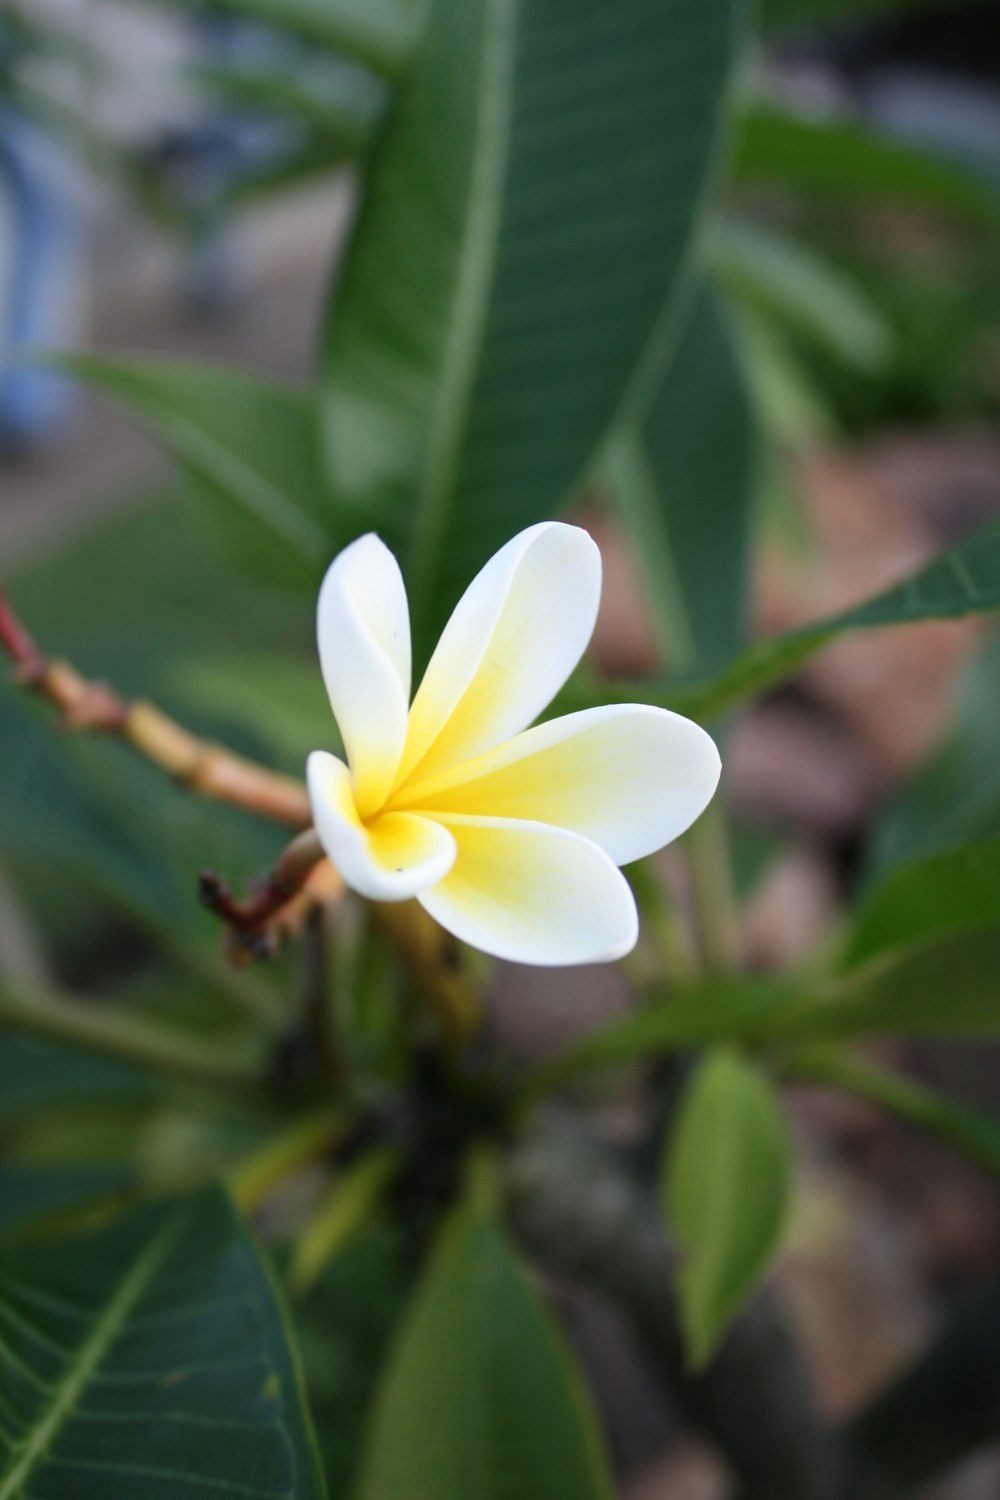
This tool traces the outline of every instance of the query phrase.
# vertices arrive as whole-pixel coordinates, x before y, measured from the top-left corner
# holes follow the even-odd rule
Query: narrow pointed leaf
[[[993,926],[1000,930],[1000,839],[994,838],[958,847],[891,871],[872,891],[854,919],[843,962],[846,967],[854,966],[884,952],[939,936]]]
[[[780,1034],[813,1037],[842,1037],[878,1035],[1000,1037],[1000,926],[986,929],[935,936],[875,958],[826,990],[815,1005],[790,1018]]]
[[[59,1495],[60,1500],[97,1500],[141,1492],[144,1500],[172,1500],[189,1491],[212,1500],[321,1500],[325,1493],[287,1333],[272,1287],[252,1245],[223,1196],[213,1191],[176,1204],[148,1209],[90,1234],[0,1252],[0,1390],[4,1397],[0,1444],[0,1500]]]
[[[263,581],[313,591],[336,546],[333,512],[319,462],[313,397],[303,389],[224,368],[184,362],[90,356],[63,356],[57,365],[117,401],[176,458],[190,481],[194,513],[229,560]]]
[[[1000,835],[1000,705],[996,685],[1000,677],[1000,634],[994,630],[986,637],[963,674],[957,704],[945,739],[891,798],[872,831],[863,871],[868,886],[894,869],[982,838]]]
[[[888,201],[957,219],[977,227],[995,229],[1000,219],[1000,192],[985,174],[979,174],[952,156],[945,158],[927,149],[882,135],[860,121],[838,118],[800,117],[766,102],[753,102],[741,119],[734,140],[733,172],[740,186],[777,188],[817,197],[825,206],[840,200],[850,212],[867,199],[881,205]]]
[[[234,14],[243,21],[257,21],[304,42],[320,46],[335,54],[341,54],[388,78],[394,76],[404,64],[420,16],[421,0],[212,0],[215,9]],[[173,6],[201,12],[204,0],[172,0]],[[159,5],[162,0],[148,0]]]
[[[664,1177],[665,1204],[670,1227],[679,1242],[681,1261],[676,1280],[680,1312],[690,1356],[698,1366],[709,1360],[731,1319],[759,1281],[777,1249],[786,1216],[791,1184],[791,1150],[779,1102],[767,1078],[750,1060],[727,1048],[706,1055],[689,1081],[668,1146]]]
[[[819,344],[836,358],[861,371],[875,372],[884,367],[892,349],[892,335],[888,324],[858,286],[826,259],[789,236],[731,215],[720,233],[712,262],[723,284],[738,300]]]
[[[542,1094],[582,1071],[615,1066],[692,1047],[737,1040],[756,1041],[788,1026],[805,1004],[802,988],[792,979],[727,975],[713,977],[659,998],[587,1035],[562,1055],[542,1065],[531,1084],[530,1090]]]
[[[932,559],[925,567],[886,591],[842,613],[755,643],[716,677],[700,682],[621,684],[614,695],[624,701],[633,701],[637,693],[647,702],[661,703],[698,719],[710,719],[788,678],[828,643],[844,633],[905,624],[927,619],[957,618],[1000,612],[1000,522],[993,522]]]
[[[562,505],[588,465],[641,362],[655,321],[668,313],[711,163],[733,46],[734,0],[532,0],[431,0],[428,21],[372,159],[364,199],[332,308],[322,359],[324,445],[335,494],[354,532],[375,527],[402,558],[421,639],[442,620],[475,569],[511,534]]]
[[[824,1084],[847,1091],[896,1115],[907,1123],[938,1137],[992,1173],[1000,1175],[1000,1117],[958,1103],[938,1094],[912,1079],[863,1058],[832,1048],[808,1048],[793,1055],[782,1064],[786,1076],[799,1080]]]
[[[582,1386],[552,1321],[496,1224],[473,1208],[462,1208],[446,1227],[405,1321],[377,1400],[356,1500],[525,1500],[611,1500],[611,1488]]]

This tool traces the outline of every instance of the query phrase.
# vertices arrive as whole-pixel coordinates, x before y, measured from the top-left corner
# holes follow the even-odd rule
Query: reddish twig
[[[19,674],[26,683],[34,679],[44,670],[44,661],[34,641],[21,622],[14,614],[2,593],[0,593],[0,644],[14,662]]]
[[[265,958],[273,953],[281,940],[298,931],[310,911],[335,899],[343,890],[342,882],[327,861],[315,831],[309,829],[290,843],[276,865],[248,896],[242,899],[235,897],[226,882],[214,871],[204,870],[200,877],[201,900],[228,927],[229,949],[234,962],[241,963],[253,958]]]

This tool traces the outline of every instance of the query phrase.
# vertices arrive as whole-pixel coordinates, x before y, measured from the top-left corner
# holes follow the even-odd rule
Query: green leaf
[[[384,101],[383,92],[368,76],[343,68],[321,54],[314,58],[303,58],[293,74],[285,64],[251,65],[243,61],[199,65],[194,74],[200,85],[226,103],[285,116],[318,134],[324,144],[327,170],[359,154],[367,142]]]
[[[628,683],[616,685],[614,696],[621,701],[634,701],[637,695],[647,702],[663,704],[698,719],[712,719],[749,697],[761,693],[790,676],[825,645],[842,633],[911,623],[931,618],[957,618],[1000,611],[1000,521],[995,521],[933,558],[925,567],[884,592],[847,611],[761,641],[742,653],[717,677],[698,683]]]
[[[92,1001],[52,989],[29,988],[0,978],[0,1034],[4,1028],[85,1050],[170,1077],[177,1076],[210,1089],[252,1096],[259,1086],[259,1069],[253,1056],[258,1043],[248,1037],[249,1049],[206,1045],[204,1038],[132,1014],[125,1008]]]
[[[121,1061],[49,1042],[4,1033],[0,1042],[0,1132],[15,1125],[29,1112],[46,1110],[71,1104],[144,1102],[157,1096],[156,1081],[144,1070]]]
[[[791,1149],[779,1103],[765,1074],[739,1053],[724,1048],[706,1055],[687,1084],[668,1146],[663,1183],[667,1216],[683,1255],[676,1279],[681,1318],[690,1357],[699,1366],[707,1362],[735,1313],[757,1285],[777,1249],[786,1217],[791,1185]]]
[[[123,1164],[85,1165],[58,1168],[0,1162],[0,1240],[37,1232],[41,1228],[60,1223],[68,1216],[106,1200],[134,1184],[134,1173]]]
[[[1000,928],[933,937],[901,950],[884,954],[822,992],[819,999],[776,1029],[782,1035],[815,1037],[884,1035],[993,1037],[1000,1034]]]
[[[764,979],[733,975],[714,977],[655,1000],[592,1033],[557,1058],[542,1065],[528,1085],[531,1095],[544,1094],[581,1072],[596,1068],[610,1067],[687,1048],[726,1041],[755,1040],[781,1029],[785,1016],[798,1013],[803,1004],[802,987],[790,978]]]
[[[878,1035],[933,1036],[992,1036],[1000,1034],[1000,925],[989,928],[947,933],[886,951],[843,976],[821,979],[806,974],[764,979],[745,976],[717,977],[674,992],[596,1032],[536,1072],[527,1087],[530,1098],[544,1094],[581,1072],[712,1043],[781,1044],[800,1039]]]
[[[757,311],[811,338],[843,362],[863,371],[876,372],[883,368],[890,354],[892,337],[889,327],[858,286],[819,255],[795,239],[731,215],[724,225],[713,255],[713,265],[725,289]]]
[[[269,764],[301,776],[307,754],[318,746],[340,753],[340,738],[314,652],[307,657],[275,652],[233,651],[182,658],[168,674],[169,682],[186,709],[222,722],[235,732],[252,735],[254,742],[264,746]]]
[[[725,659],[743,642],[750,520],[755,474],[755,435],[745,384],[726,325],[714,301],[703,296],[641,426],[619,434],[610,447],[605,467],[615,502],[624,520],[664,658],[685,666]]]
[[[890,872],[873,890],[854,919],[843,960],[845,967],[855,966],[883,952],[940,935],[996,926],[1000,930],[1000,839],[995,838],[961,846]]]
[[[745,111],[735,137],[732,171],[740,187],[781,187],[797,194],[812,194],[825,205],[840,199],[850,211],[866,200],[880,205],[888,201],[953,217],[977,227],[995,229],[1000,219],[1000,195],[987,178],[974,173],[957,161],[883,136],[861,123],[839,119],[809,119],[790,114],[767,103],[755,102]]]
[[[370,1227],[377,1220],[389,1184],[399,1168],[399,1153],[389,1146],[369,1150],[340,1174],[298,1236],[288,1270],[288,1286],[298,1296],[311,1288],[327,1264]]]
[[[808,1048],[783,1061],[785,1075],[797,1080],[826,1084],[846,1090],[897,1115],[909,1124],[929,1132],[962,1152],[990,1172],[1000,1175],[1000,1118],[946,1099],[912,1080],[870,1061],[833,1048]]]
[[[776,470],[784,455],[828,442],[837,430],[837,420],[826,392],[821,390],[798,350],[793,348],[785,330],[747,303],[738,301],[733,304],[734,323],[760,422],[769,440],[765,460]],[[796,501],[797,532],[801,532],[805,523]]]
[[[902,13],[917,10],[928,5],[929,0],[764,0],[761,10],[761,23],[767,29],[814,27],[827,23],[842,25],[897,12]]]
[[[433,0],[425,30],[373,155],[364,198],[324,338],[322,410],[328,468],[338,503],[352,532],[375,527],[399,555],[409,584],[418,640],[425,645],[477,568],[516,530],[556,511],[585,471],[651,346],[657,355],[695,223],[717,136],[735,29],[733,0],[536,0]]]
[[[398,1234],[384,1227],[367,1234],[340,1253],[302,1301],[293,1304],[309,1394],[330,1495],[351,1495],[364,1434],[379,1375],[414,1278],[412,1264]]]
[[[1000,738],[1000,695],[996,692],[1000,663],[1000,633],[994,631],[984,642],[963,675],[958,702],[947,737],[920,769],[894,795],[876,823],[866,855],[864,874],[870,883],[901,864],[924,858],[966,842],[1000,834],[1000,759],[996,753]]]
[[[464,1207],[447,1223],[408,1313],[378,1396],[356,1500],[521,1500],[610,1500],[612,1491],[583,1389],[554,1325],[496,1224],[473,1207]]]
[[[420,14],[420,0],[212,0],[213,9],[234,14],[238,19],[263,23],[307,43],[318,45],[336,54],[341,54],[387,77],[395,76],[405,61]],[[203,11],[204,0],[165,0],[168,5],[183,11]],[[148,0],[161,8],[164,0]]]
[[[154,435],[180,463],[190,483],[196,517],[230,561],[262,581],[314,593],[324,567],[336,549],[334,515],[319,462],[313,400],[306,390],[228,369],[185,362],[82,356],[62,356],[50,362],[118,401]]]
[[[250,976],[253,990],[272,983],[262,975],[235,975],[219,950],[218,925],[199,907],[192,874],[207,864],[233,875],[268,867],[277,853],[274,830],[233,810],[193,799],[128,750],[105,739],[56,733],[52,713],[10,687],[0,685],[0,734],[6,775],[0,782],[0,847],[34,922],[68,962],[100,940],[101,925],[114,918],[148,934],[197,977],[205,992],[230,993]],[[232,740],[232,719],[202,699],[194,712],[172,687],[187,660],[231,654],[237,641],[250,658],[265,648],[283,660],[294,652],[315,663],[313,603],[264,589],[220,568],[179,523],[175,501],[138,497],[32,564],[11,571],[3,583],[43,647],[132,696],[147,696],[206,736]],[[266,755],[269,740],[242,734],[235,744],[250,755]],[[261,682],[262,695],[270,691],[273,673]]]
[[[172,1205],[143,1211],[110,1227],[53,1244],[41,1243],[0,1253],[0,1385],[4,1405],[0,1433],[0,1500],[27,1500],[28,1495],[94,1500],[140,1491],[145,1500],[173,1500],[188,1489],[210,1497],[253,1496],[255,1500],[320,1500],[325,1493],[287,1332],[265,1270],[225,1198],[215,1191]]]

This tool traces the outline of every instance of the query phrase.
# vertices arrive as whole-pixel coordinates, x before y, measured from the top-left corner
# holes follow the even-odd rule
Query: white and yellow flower
[[[601,589],[601,559],[594,541],[584,530],[552,521],[523,530],[496,554],[465,591],[441,637],[411,706],[411,635],[405,587],[395,558],[375,535],[363,536],[338,555],[327,572],[319,597],[318,636],[322,670],[348,763],[322,750],[309,756],[307,776],[316,829],[324,849],[347,884],[372,901],[391,902],[415,897],[441,925],[462,940],[495,956],[533,964],[564,965],[615,959],[633,948],[639,931],[635,902],[619,866],[649,854],[677,837],[700,815],[715,791],[721,769],[716,746],[702,728],[676,714],[645,705],[617,705],[578,712],[530,728],[579,662],[594,629]]]

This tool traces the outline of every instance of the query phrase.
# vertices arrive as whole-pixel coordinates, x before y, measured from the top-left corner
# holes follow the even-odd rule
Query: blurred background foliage
[[[336,743],[312,649],[314,589],[335,550],[376,528],[403,562],[422,657],[475,569],[519,527],[554,513],[584,519],[605,548],[608,604],[593,652],[560,705],[640,698],[705,719],[724,745],[725,802],[667,859],[633,871],[644,941],[622,976],[470,972],[489,998],[487,1036],[456,1064],[371,915],[347,905],[265,964],[233,969],[195,892],[200,869],[238,881],[274,863],[281,836],[242,814],[195,799],[116,743],[54,731],[50,713],[12,690],[0,702],[0,1333],[14,1329],[10,1393],[0,1387],[0,1495],[22,1496],[46,1417],[32,1390],[55,1378],[72,1322],[24,1326],[56,1292],[116,1336],[105,1352],[123,1381],[145,1316],[178,1323],[152,1354],[160,1380],[190,1366],[209,1420],[253,1428],[260,1452],[217,1441],[176,1459],[210,1493],[391,1497],[716,1496],[808,1500],[907,1495],[986,1447],[984,1467],[939,1496],[994,1495],[997,1360],[968,1330],[996,1331],[1000,879],[996,609],[1000,608],[996,419],[1000,394],[1000,24],[995,6],[888,0],[655,0],[240,0],[46,5],[0,15],[0,167],[4,182],[3,587],[44,647],[241,752],[297,776],[309,749]],[[146,25],[184,37],[161,120],[115,112],[118,95],[141,94]],[[124,482],[87,456],[130,440],[91,399],[70,426],[78,387],[125,411],[173,460],[154,472],[145,451]],[[166,1495],[174,1435],[152,1396],[139,1461]],[[790,1306],[822,1399],[813,1405],[767,1283]],[[102,1449],[75,1495],[124,1493]],[[244,1222],[260,1230],[293,1302],[288,1318]],[[253,1373],[241,1383],[197,1373],[206,1348]],[[613,1179],[611,1215],[559,1192]],[[95,338],[64,286],[90,277]],[[152,322],[132,250],[158,266]],[[261,290],[265,258],[277,259],[292,300]],[[90,1451],[69,1429],[70,1462]]]

